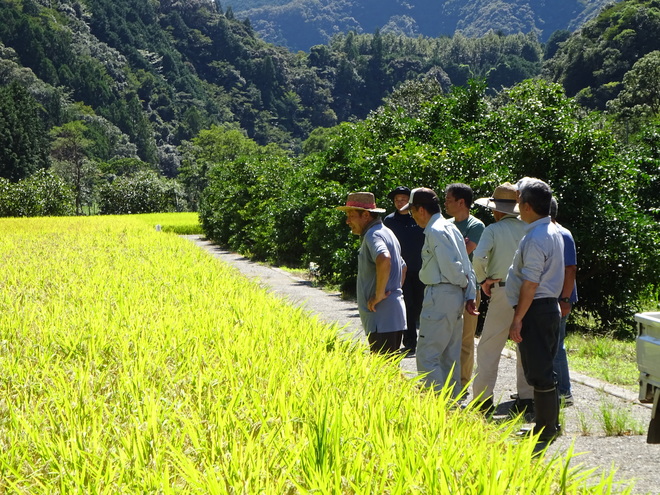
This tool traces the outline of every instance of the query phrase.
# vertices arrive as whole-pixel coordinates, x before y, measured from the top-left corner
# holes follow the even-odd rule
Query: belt
[[[540,305],[543,304],[558,304],[558,298],[549,297],[547,298],[543,298],[533,299],[532,304]]]
[[[504,281],[500,281],[495,285],[498,285],[500,287],[505,287],[506,283]]]

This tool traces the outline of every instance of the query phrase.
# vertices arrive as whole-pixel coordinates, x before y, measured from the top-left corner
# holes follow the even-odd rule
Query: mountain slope
[[[613,0],[416,0],[293,0],[283,4],[281,0],[266,2],[262,0],[240,0],[229,4],[239,18],[248,18],[255,29],[268,41],[286,46],[294,50],[307,50],[313,45],[326,43],[333,34],[351,31],[371,33],[378,29],[415,36],[420,35],[435,37],[454,34],[457,30],[470,37],[482,36],[491,30],[507,34],[536,32],[542,40],[547,40],[555,30],[576,30],[587,20],[595,16],[601,8]]]

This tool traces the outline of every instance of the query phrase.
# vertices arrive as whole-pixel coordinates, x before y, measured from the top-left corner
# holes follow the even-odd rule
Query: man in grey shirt
[[[402,332],[406,329],[405,308],[401,289],[405,276],[406,266],[401,256],[399,243],[393,232],[382,223],[379,213],[385,213],[384,209],[376,207],[374,195],[368,192],[349,193],[345,206],[336,207],[346,213],[346,222],[353,234],[362,236],[358,258],[357,295],[358,308],[362,324],[372,351],[378,353],[395,353],[400,349]]]
[[[515,309],[508,336],[518,344],[527,382],[534,387],[535,425],[531,432],[538,434],[541,441],[552,441],[559,433],[559,400],[553,370],[553,360],[557,350],[558,336],[561,315],[558,301],[563,285],[564,277],[563,238],[557,227],[551,222],[550,213],[552,190],[546,183],[538,179],[526,178],[518,182],[518,201],[521,219],[527,224],[526,234],[521,241],[508,273],[505,290],[508,302]]]

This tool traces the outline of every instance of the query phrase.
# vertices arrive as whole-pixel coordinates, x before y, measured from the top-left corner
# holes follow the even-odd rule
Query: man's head
[[[473,201],[473,191],[468,185],[461,183],[454,183],[448,185],[445,189],[445,210],[448,215],[461,220],[467,218],[469,215],[469,210]]]
[[[496,221],[498,221],[506,215],[518,214],[519,212],[517,201],[517,194],[516,186],[508,182],[506,182],[495,188],[493,195],[489,198],[478,198],[475,202],[477,205],[485,207],[491,210]]]
[[[551,199],[550,212],[550,216],[553,222],[556,222],[557,217],[558,213],[558,203],[554,195]]]
[[[349,226],[353,234],[361,235],[369,224],[378,217],[378,213],[384,213],[386,210],[376,207],[374,195],[368,192],[349,193],[345,206],[336,207],[346,213],[346,222]]]
[[[440,212],[439,200],[437,195],[432,189],[426,188],[416,188],[411,191],[409,202],[399,211],[403,212],[410,211],[414,219],[419,226],[423,228],[427,225],[431,217],[435,214]]]
[[[409,188],[404,186],[398,186],[388,194],[388,198],[392,200],[396,209],[398,213],[401,208],[402,208],[408,203],[411,192]]]
[[[521,219],[527,223],[530,223],[540,218],[550,215],[550,208],[552,197],[552,191],[549,185],[539,179],[526,177],[517,182],[519,208]]]

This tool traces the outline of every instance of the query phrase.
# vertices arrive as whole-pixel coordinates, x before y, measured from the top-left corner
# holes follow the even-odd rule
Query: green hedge
[[[73,193],[68,185],[60,178],[43,169],[31,176],[16,183],[0,177],[0,216],[5,217],[59,216],[73,215],[75,201]]]
[[[186,211],[187,207],[182,187],[177,181],[164,178],[153,171],[142,171],[129,176],[116,177],[113,181],[102,185],[99,190],[99,213],[104,214],[136,214],[141,213],[164,212]]]
[[[375,193],[379,206],[392,208],[386,194],[397,185],[433,187],[440,195],[449,182],[469,183],[477,196],[489,196],[497,185],[506,180],[513,182],[524,176],[535,176],[550,183],[560,204],[559,221],[573,232],[578,248],[580,308],[592,314],[603,328],[632,333],[632,319],[642,293],[655,283],[660,269],[660,228],[644,205],[654,201],[646,184],[657,181],[658,172],[640,171],[641,149],[622,149],[598,114],[588,114],[564,94],[561,86],[541,81],[526,81],[491,100],[485,96],[483,83],[473,82],[468,88],[456,88],[448,95],[439,95],[431,101],[405,102],[406,111],[401,111],[395,93],[389,105],[370,115],[364,122],[344,123],[325,135],[325,145],[297,159],[260,152],[210,165],[209,185],[202,196],[201,222],[208,237],[233,249],[275,262],[317,263],[321,280],[352,288],[355,281],[357,240],[344,224],[344,215],[333,208],[344,203],[347,192],[365,190]],[[493,221],[488,212],[478,208],[473,212],[487,222]],[[199,150],[199,156],[209,156],[208,151]]]

